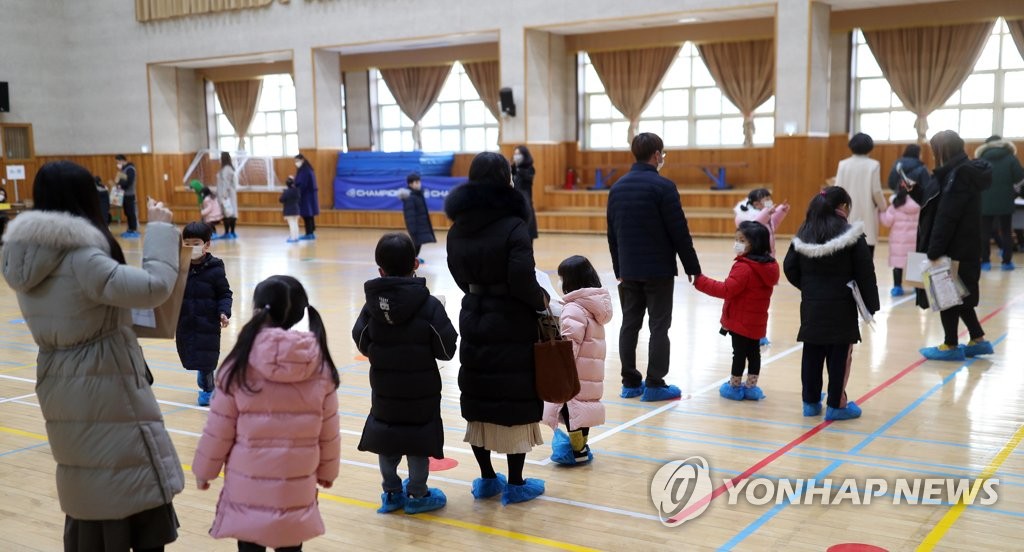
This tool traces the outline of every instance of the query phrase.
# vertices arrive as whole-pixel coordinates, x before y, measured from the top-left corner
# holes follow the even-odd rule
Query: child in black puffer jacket
[[[183,228],[182,235],[185,246],[192,248],[191,263],[175,338],[179,357],[184,368],[197,371],[197,383],[199,388],[198,401],[199,406],[208,406],[214,389],[214,372],[219,362],[221,329],[226,327],[231,316],[232,294],[226,275],[223,261],[209,253],[213,227],[203,222],[191,222]]]

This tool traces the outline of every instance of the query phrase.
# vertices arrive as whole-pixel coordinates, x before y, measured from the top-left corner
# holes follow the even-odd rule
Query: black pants
[[[666,385],[664,379],[669,370],[670,346],[668,331],[671,325],[673,303],[674,283],[673,278],[643,281],[625,280],[618,285],[623,318],[619,339],[622,385],[626,387],[639,387],[644,378],[637,369],[636,354],[639,333],[646,312],[649,318],[650,341],[648,347],[648,363],[646,381],[647,387],[662,387]]]
[[[960,320],[963,320],[972,340],[984,337],[984,331],[973,307],[967,307],[959,305],[940,312],[940,317],[944,332],[944,343],[952,348],[958,346],[958,325]]]
[[[237,217],[225,217],[224,220],[225,234],[230,234],[235,232],[236,228],[237,221]]]
[[[846,384],[848,359],[852,353],[852,345],[848,343],[822,344],[804,343],[801,369],[802,391],[803,402],[816,404],[820,402],[820,397],[823,385],[823,376],[822,372],[823,364],[827,367],[828,377],[828,388],[827,405],[834,408],[840,408]]]
[[[212,235],[215,236],[217,235],[217,222],[207,222],[207,224],[212,230]]]
[[[735,377],[742,377],[745,367],[750,375],[759,375],[761,364],[760,344],[758,339],[753,339],[731,332],[733,352],[731,374]]]
[[[207,371],[201,370],[197,370],[197,384],[200,390],[207,392],[213,392],[215,388],[215,369],[211,369]]]
[[[306,235],[310,235],[314,234],[315,230],[315,216],[303,216],[302,218],[304,223]]]
[[[128,231],[135,232],[138,228],[138,222],[136,208],[136,196],[132,195],[125,195],[123,198],[123,211],[127,221]]]
[[[899,268],[893,268],[893,278],[895,287],[901,287],[903,279],[903,269]]]
[[[573,428],[570,423],[570,416],[567,404],[563,404],[560,414],[566,426],[567,431],[573,431],[577,429],[581,431],[584,436],[589,436],[589,429],[591,429],[587,427],[577,428]]]
[[[873,259],[875,251],[876,246],[872,245],[868,245],[869,250],[871,254],[872,259]]]
[[[268,549],[264,546],[245,541],[238,541],[238,552],[264,552]],[[302,552],[302,545],[301,543],[295,546],[288,546],[273,549],[277,552]]]
[[[420,252],[421,250],[422,244],[417,241],[417,240],[413,239],[413,241],[415,252],[415,256],[418,257],[420,256]]]
[[[1005,215],[982,216],[981,235],[982,235],[981,262],[990,262],[991,236],[994,235],[998,246],[1002,251],[1002,261],[1004,264],[1012,262],[1013,250],[1013,240],[1011,226],[1012,218],[1012,214]]]

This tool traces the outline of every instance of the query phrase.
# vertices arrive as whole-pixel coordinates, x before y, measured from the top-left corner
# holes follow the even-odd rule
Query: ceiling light
[[[678,23],[692,23],[700,21],[700,19],[695,17],[689,17],[685,18],[678,19]]]

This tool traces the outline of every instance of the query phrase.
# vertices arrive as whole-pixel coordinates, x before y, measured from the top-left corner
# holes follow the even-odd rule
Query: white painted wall
[[[521,107],[526,84],[524,29],[599,19],[623,19],[662,14],[667,21],[698,10],[733,9],[764,4],[757,0],[677,0],[667,5],[663,0],[565,0],[557,2],[546,0],[435,0],[350,0],[274,3],[268,8],[141,24],[135,21],[132,3],[121,0],[62,1],[58,0],[0,0],[0,71],[10,83],[15,111],[3,120],[32,122],[38,153],[135,153],[144,145],[152,146],[147,64],[152,63],[292,49],[299,113],[300,146],[306,148],[319,146],[313,109],[313,49],[326,46],[402,40],[446,33],[500,32],[502,85],[512,87]],[[779,84],[792,83],[791,72],[806,72],[806,50],[796,67],[781,63],[784,51],[788,57],[809,40],[806,34],[794,41],[780,41]],[[525,117],[519,116],[504,125],[506,142],[526,139]],[[550,118],[545,124],[551,137],[559,137],[568,123]],[[800,29],[807,29],[806,0],[780,0],[780,4],[802,4]],[[785,111],[788,86],[779,89],[780,110]],[[40,21],[51,21],[50,32],[38,32]],[[799,80],[805,91],[796,98],[806,99],[806,79]],[[334,138],[324,137],[329,147]]]

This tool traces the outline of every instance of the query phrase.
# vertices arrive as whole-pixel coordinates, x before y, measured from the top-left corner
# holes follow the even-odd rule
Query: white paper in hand
[[[133,325],[151,328],[156,328],[157,324],[156,322],[155,311],[152,309],[132,309],[132,317]]]
[[[874,321],[873,316],[867,307],[864,301],[856,281],[852,280],[847,283],[847,285],[851,290],[851,291],[857,306],[858,312],[862,320],[868,323],[868,324],[873,330],[873,323]]]

